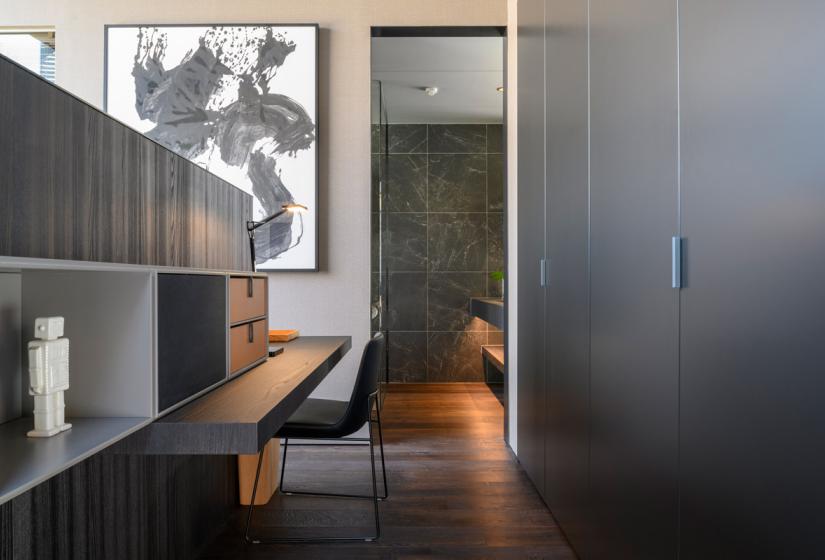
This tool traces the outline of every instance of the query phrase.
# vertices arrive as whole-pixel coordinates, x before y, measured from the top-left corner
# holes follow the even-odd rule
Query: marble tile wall
[[[469,316],[468,305],[471,296],[500,296],[500,284],[490,278],[490,272],[504,269],[504,199],[503,130],[501,125],[406,124],[381,127],[373,126],[372,161],[373,193],[372,291],[374,304],[378,304],[381,276],[386,279],[386,304],[384,328],[388,337],[390,381],[397,382],[483,381],[483,372],[480,347],[485,344],[502,344],[502,332],[484,322]],[[384,200],[379,200],[379,181],[384,177]],[[373,328],[378,330],[378,322],[374,319]]]

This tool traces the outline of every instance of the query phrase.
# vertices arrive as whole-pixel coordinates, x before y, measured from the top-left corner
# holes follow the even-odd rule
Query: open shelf
[[[0,504],[5,502],[41,483],[53,476],[116,442],[151,422],[151,418],[70,418],[73,428],[50,438],[29,438],[26,434],[33,426],[33,418],[23,417],[0,425],[0,447],[3,451],[3,459],[0,463]]]

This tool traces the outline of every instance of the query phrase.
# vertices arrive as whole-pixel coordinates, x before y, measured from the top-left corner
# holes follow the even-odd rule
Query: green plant
[[[497,281],[503,281],[504,277],[504,272],[499,270],[500,271],[491,271],[489,275],[492,280]]]

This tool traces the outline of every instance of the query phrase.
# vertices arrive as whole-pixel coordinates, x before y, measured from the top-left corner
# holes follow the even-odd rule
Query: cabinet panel
[[[226,277],[217,275],[158,274],[158,410],[162,411],[219,382],[226,379]]]
[[[678,292],[671,288],[671,236],[678,234],[677,20],[676,1],[651,0],[591,0],[591,475],[591,495],[593,530],[591,558],[617,559],[674,559],[677,550],[678,318]]]
[[[583,558],[587,549],[587,506],[589,442],[589,387],[588,244],[589,240],[588,161],[588,85],[587,0],[547,0],[546,70],[547,106],[547,202],[548,254],[550,261],[547,316],[548,366],[545,478],[547,500],[555,517]]]
[[[825,485],[821,476],[825,471],[825,375],[825,319],[823,311],[825,216],[825,157],[825,80],[823,76],[825,3],[797,0],[778,3],[761,0],[693,0],[681,3],[683,226],[686,242],[686,284],[682,292],[681,433],[682,452],[681,527],[681,559],[727,558],[820,558],[825,547]]]
[[[540,261],[545,255],[545,225],[544,104],[544,0],[520,0],[518,7],[519,30],[518,65],[519,84],[518,91],[519,114],[518,129],[519,152],[518,157],[519,180],[518,185],[518,334],[518,456],[521,464],[539,491],[544,494],[545,373],[545,290],[540,284]]]
[[[236,326],[230,329],[230,372],[235,373],[249,366],[268,355],[268,336],[266,326],[266,319]]]

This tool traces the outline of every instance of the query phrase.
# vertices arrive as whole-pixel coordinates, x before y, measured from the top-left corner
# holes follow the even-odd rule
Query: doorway
[[[383,27],[372,29],[372,243],[371,306],[372,330],[384,333],[387,339],[385,383],[487,383],[503,401],[504,299],[506,295],[506,248],[505,29],[493,27],[415,28]],[[500,308],[497,321],[479,312],[474,302],[485,299]],[[482,349],[487,348],[501,356],[498,367]]]

